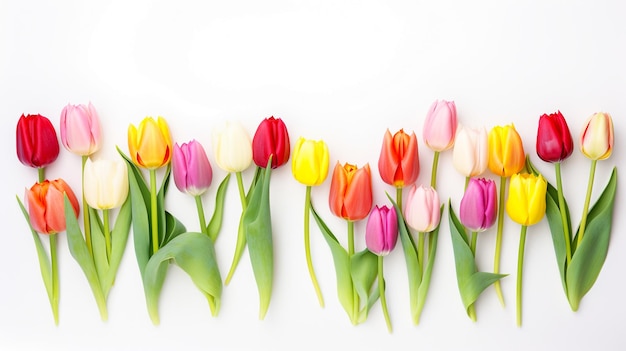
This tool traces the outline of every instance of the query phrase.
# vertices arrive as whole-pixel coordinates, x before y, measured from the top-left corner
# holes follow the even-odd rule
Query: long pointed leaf
[[[106,254],[106,245],[104,236],[102,223],[101,223],[98,211],[92,208],[89,208],[90,214],[91,233],[92,247],[93,259],[100,282],[104,281],[106,273],[109,269],[109,263]]]
[[[438,234],[441,222],[440,222],[435,229],[428,234],[429,236],[428,259],[427,264],[424,270],[422,281],[418,289],[418,294],[417,298],[418,304],[416,308],[416,312],[413,316],[415,324],[418,324],[421,314],[423,307],[424,307],[429,287],[435,260],[437,250]],[[443,212],[444,207],[442,204],[440,211],[440,219]]]
[[[119,210],[111,235],[112,246],[111,253],[111,258],[105,279],[101,281],[105,296],[107,296],[114,283],[117,272],[126,247],[132,221],[131,210],[131,201],[129,196]]]
[[[372,287],[377,278],[378,268],[378,256],[366,249],[353,255],[351,261],[351,277],[355,288],[359,296],[359,300],[365,302],[365,307],[358,306],[359,310],[358,322],[361,323],[366,320],[369,310],[375,300],[371,302],[371,295],[378,297],[379,295],[378,289],[372,289]]]
[[[219,186],[216,194],[214,211],[210,221],[207,227],[207,232],[213,241],[214,242],[216,241],[218,236],[221,229],[223,216],[226,192],[228,185],[231,173],[228,173],[222,181]]]

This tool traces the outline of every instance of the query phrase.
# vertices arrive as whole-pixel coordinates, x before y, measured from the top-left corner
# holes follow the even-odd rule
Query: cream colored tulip
[[[116,161],[104,159],[93,161],[89,159],[85,164],[84,173],[84,195],[86,200],[90,207],[101,210],[106,210],[119,207],[123,204],[128,195],[129,187],[127,165],[123,160]]]
[[[466,177],[474,177],[480,175],[486,170],[488,163],[488,140],[486,128],[469,128],[459,124],[455,138],[455,143],[453,149],[453,164],[457,171]]]
[[[212,141],[216,164],[226,172],[232,173],[241,172],[248,168],[252,161],[252,143],[249,135],[242,125],[239,123],[226,122],[214,130],[212,136]]]

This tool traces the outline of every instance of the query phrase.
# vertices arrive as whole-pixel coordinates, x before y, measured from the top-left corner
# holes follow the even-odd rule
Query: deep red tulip
[[[567,124],[561,112],[558,111],[549,115],[544,114],[540,116],[538,130],[537,134],[536,149],[538,156],[543,160],[547,162],[559,162],[565,159],[571,155],[573,151],[573,139]]]
[[[16,147],[18,159],[25,165],[35,168],[41,168],[47,166],[57,159],[59,152],[59,144],[55,130],[49,119],[38,114],[36,115],[22,115],[18,121],[16,133]]]
[[[272,161],[271,168],[274,169],[284,164],[289,160],[290,152],[290,143],[287,129],[283,121],[279,118],[272,117],[263,120],[258,127],[252,141],[253,153],[253,159],[256,165],[260,167],[266,167],[270,156],[272,156]]]

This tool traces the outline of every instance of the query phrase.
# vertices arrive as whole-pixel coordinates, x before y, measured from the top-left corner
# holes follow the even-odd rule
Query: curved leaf
[[[170,260],[172,260],[189,275],[194,283],[206,297],[211,308],[212,315],[216,315],[219,309],[222,286],[221,278],[215,257],[215,252],[212,240],[203,233],[195,232],[186,232],[175,237],[151,257],[145,269],[143,280],[147,307],[153,324],[159,324],[158,305],[159,298]]]
[[[617,169],[614,168],[608,183],[600,196],[589,212],[586,229],[581,243],[574,253],[566,274],[568,298],[571,308],[576,311],[582,298],[591,288],[595,282],[601,270],[608,251],[612,221],[615,195],[617,188]]]
[[[359,300],[366,302],[363,308],[358,306],[359,310],[358,323],[362,323],[366,320],[369,310],[373,304],[379,297],[379,289],[372,289],[372,287],[377,278],[378,268],[378,256],[366,249],[356,253],[352,256],[350,265],[351,267],[351,278],[355,288],[359,296]]]
[[[423,274],[422,281],[418,289],[417,302],[413,316],[415,324],[418,324],[421,312],[425,304],[435,260],[438,238],[438,234],[441,222],[440,221],[435,229],[429,233],[428,260]],[[440,209],[440,219],[443,212],[444,206],[442,205]]]
[[[127,198],[118,213],[111,235],[111,242],[112,246],[111,251],[111,259],[109,263],[109,267],[104,278],[101,282],[105,297],[109,295],[108,294],[115,281],[115,278],[125,250],[132,220],[131,211],[131,203],[130,198]]]
[[[216,194],[214,211],[210,221],[207,227],[207,232],[213,241],[214,242],[216,241],[218,236],[221,229],[224,209],[225,197],[231,173],[228,173],[222,181],[219,186]]]
[[[185,232],[186,232],[186,228],[182,222],[181,222],[175,217],[170,213],[164,210],[165,223],[164,238],[162,246],[166,245],[166,244],[177,236]]]

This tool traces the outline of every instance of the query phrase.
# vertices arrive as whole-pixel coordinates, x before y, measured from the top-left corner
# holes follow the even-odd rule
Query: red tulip
[[[544,114],[540,116],[538,130],[537,134],[536,149],[538,156],[543,160],[547,162],[559,162],[570,156],[573,152],[573,142],[571,133],[565,120],[560,111],[548,115]]]
[[[41,168],[48,165],[57,159],[59,152],[59,144],[55,130],[52,124],[48,118],[38,115],[22,115],[18,121],[16,135],[16,146],[18,159],[25,165],[35,168]]]
[[[398,187],[402,187],[413,184],[417,180],[419,173],[419,163],[417,139],[414,133],[408,135],[401,129],[392,136],[389,130],[386,131],[379,159],[378,166],[381,177],[385,183]]]
[[[66,230],[66,224],[64,210],[64,195],[66,193],[77,217],[79,210],[78,200],[67,183],[61,179],[51,180],[45,180],[39,183],[35,183],[26,193],[30,221],[34,230],[43,234],[55,234]]]
[[[369,163],[360,169],[355,166],[347,163],[343,166],[338,162],[335,167],[332,177],[329,198],[329,202],[330,208],[334,215],[352,221],[364,219],[369,213],[372,207],[373,199],[372,195],[371,174]]]
[[[253,159],[256,165],[260,167],[266,167],[270,156],[272,156],[272,161],[271,168],[274,169],[284,164],[289,160],[290,152],[290,144],[288,132],[284,122],[279,118],[272,117],[263,120],[258,127],[252,141],[253,153]]]

